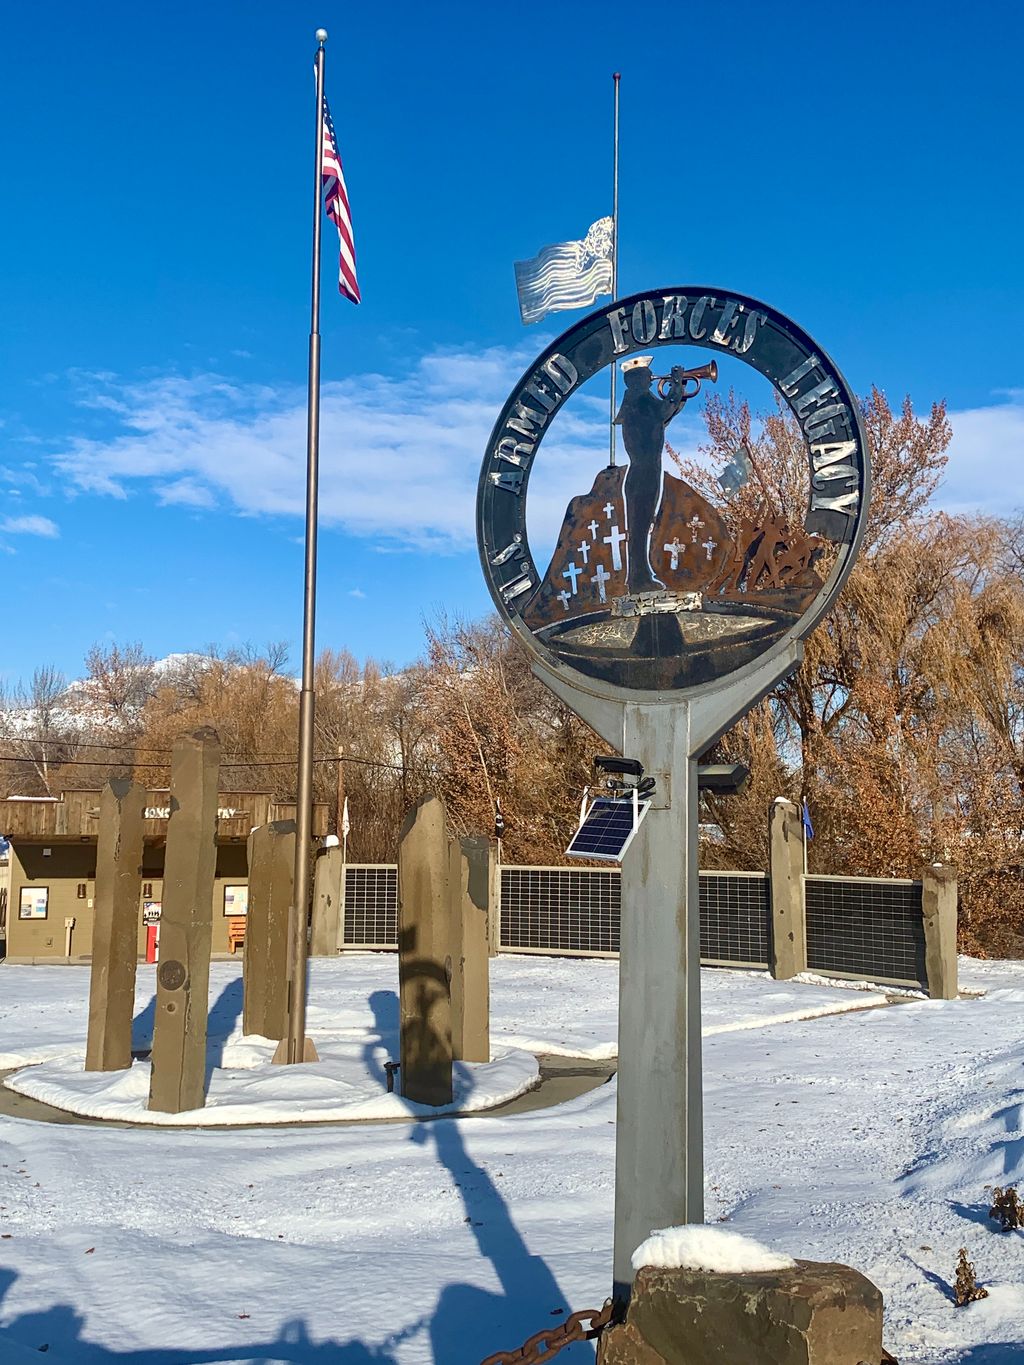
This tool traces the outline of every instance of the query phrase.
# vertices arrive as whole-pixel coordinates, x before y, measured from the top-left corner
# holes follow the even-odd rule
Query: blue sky
[[[73,675],[93,640],[140,640],[153,653],[285,638],[299,657],[314,28],[328,27],[328,91],[352,197],[363,304],[356,309],[334,293],[335,242],[325,230],[323,492],[318,643],[404,663],[420,650],[422,618],[440,607],[474,616],[489,608],[473,545],[473,495],[486,435],[509,387],[545,340],[580,315],[564,313],[528,330],[518,321],[511,262],[578,235],[610,209],[611,71],[622,77],[620,289],[715,283],[758,296],[798,320],[834,357],[858,392],[877,382],[895,402],[909,391],[919,409],[944,396],[954,415],[954,449],[943,504],[1006,511],[1024,505],[1024,268],[1021,263],[1021,113],[1016,84],[1024,21],[1011,3],[808,5],[650,3],[639,12],[613,5],[342,5],[57,3],[8,8],[0,67],[6,194],[0,229],[0,558],[6,613],[0,677],[15,678],[51,660]]]

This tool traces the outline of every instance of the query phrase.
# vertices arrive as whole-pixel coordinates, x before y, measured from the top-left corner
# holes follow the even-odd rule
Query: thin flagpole
[[[319,322],[322,176],[323,161],[325,43],[328,35],[322,28],[316,32],[316,135],[311,298],[308,382],[304,605],[302,667],[299,718],[294,899],[290,917],[290,988],[287,1063],[299,1063],[304,1060],[305,1044],[310,853],[312,842],[313,758],[315,698],[314,675],[320,392],[320,345]]]
[[[612,272],[612,299],[618,298],[619,192],[619,88],[621,73],[613,73],[614,94],[613,145],[613,215]],[[616,376],[616,367],[614,361],[610,368],[610,466],[616,466],[616,432],[614,422],[616,411],[617,385]]]

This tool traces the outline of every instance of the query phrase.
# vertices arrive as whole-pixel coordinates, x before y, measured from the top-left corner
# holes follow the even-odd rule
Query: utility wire
[[[149,746],[131,742],[122,744],[100,744],[81,741],[73,738],[61,739],[22,734],[0,734],[0,741],[32,743],[42,746],[57,747],[64,746],[79,749],[106,751],[120,751],[139,750],[152,753],[170,753],[169,749],[158,746]]]

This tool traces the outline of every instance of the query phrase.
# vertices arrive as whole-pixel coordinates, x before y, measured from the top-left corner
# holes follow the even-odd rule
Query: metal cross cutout
[[[677,536],[671,544],[665,544],[662,549],[671,555],[670,568],[676,571],[679,567],[679,557],[685,550],[685,545],[680,543]]]
[[[627,537],[619,528],[617,524],[613,524],[609,535],[603,537],[603,542],[611,546],[612,562],[613,570],[618,571],[622,569],[621,544]]]
[[[582,572],[572,561],[567,570],[563,571],[562,576],[571,580],[571,589],[572,595],[577,595],[577,579],[581,576]]]

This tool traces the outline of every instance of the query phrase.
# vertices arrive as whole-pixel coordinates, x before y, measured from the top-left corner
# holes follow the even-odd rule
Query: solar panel
[[[598,797],[594,801],[566,850],[566,856],[614,862],[620,862],[649,806],[651,802],[639,802],[635,808],[633,798],[616,798]]]

